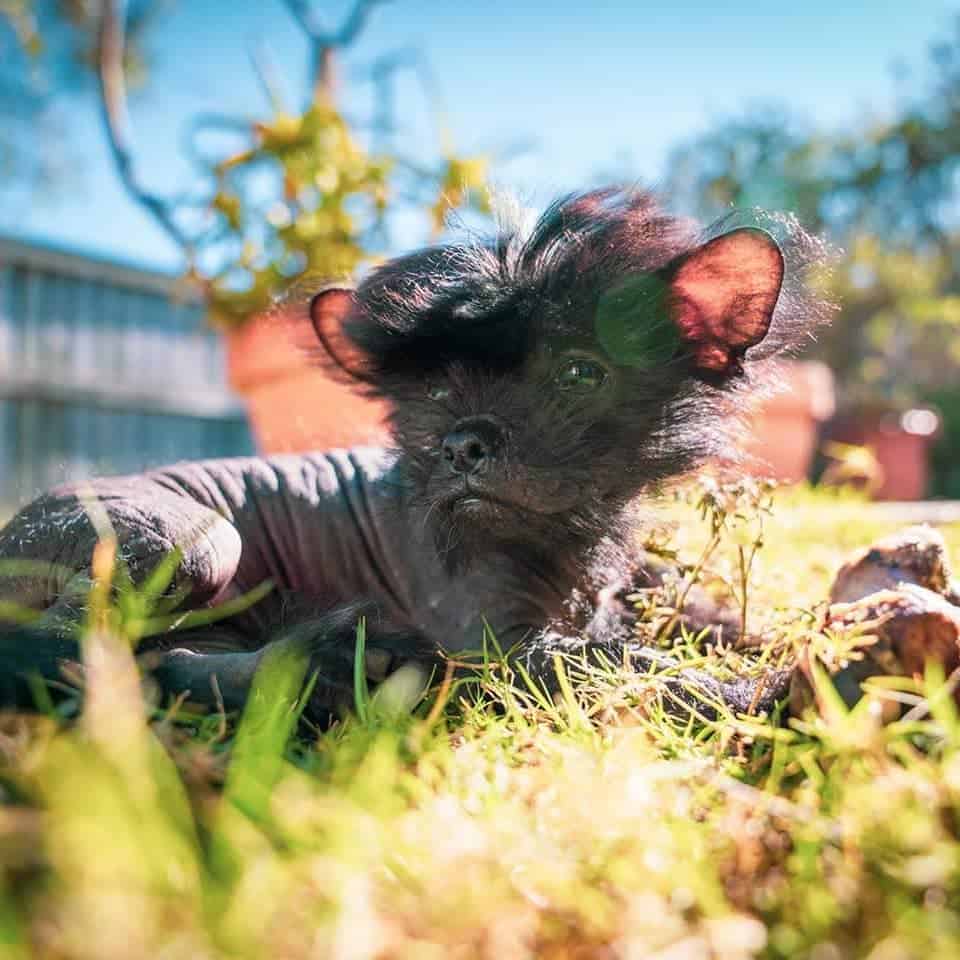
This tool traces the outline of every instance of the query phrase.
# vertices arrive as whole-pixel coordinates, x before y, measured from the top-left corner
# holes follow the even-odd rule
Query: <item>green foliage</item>
[[[707,131],[676,147],[669,159],[667,189],[678,203],[708,220],[722,216],[731,209],[761,208],[793,211],[808,228],[819,229],[824,223],[823,200],[829,185],[827,169],[833,145],[796,120],[784,109],[764,107],[721,121]]]
[[[392,162],[387,158],[370,158],[354,139],[343,118],[330,104],[315,104],[300,117],[281,113],[270,121],[257,124],[251,132],[255,143],[248,149],[217,164],[214,171],[218,187],[209,205],[219,220],[223,235],[240,254],[223,265],[209,282],[208,291],[212,319],[222,324],[241,321],[266,307],[273,296],[303,272],[329,280],[347,279],[369,254],[361,243],[361,224],[364,217],[374,225],[382,219],[388,203],[388,177]],[[273,199],[267,211],[265,230],[258,211],[249,209],[241,181],[254,170],[267,172],[281,195]]]
[[[924,400],[932,405],[939,411],[941,419],[940,434],[932,450],[933,481],[931,495],[953,499],[960,499],[960,426],[960,387],[953,386],[933,391],[925,395]]]
[[[123,68],[110,87],[104,135],[113,152],[118,175],[129,193],[182,249],[187,264],[186,281],[208,304],[210,321],[221,327],[232,327],[265,310],[302,278],[312,283],[342,281],[379,255],[391,212],[419,209],[430,233],[439,234],[451,209],[469,207],[484,214],[490,211],[485,190],[488,162],[484,156],[464,156],[446,145],[437,163],[415,166],[387,146],[375,153],[366,148],[337,106],[331,74],[316,77],[310,101],[302,113],[286,109],[257,62],[273,113],[258,123],[219,115],[199,117],[189,129],[191,153],[201,168],[197,183],[182,195],[168,198],[148,190],[137,177],[126,120],[125,85],[141,84],[149,77],[143,51],[143,35],[165,3],[154,1],[116,7]],[[26,0],[0,0],[0,100],[6,80],[20,82],[32,71],[42,75],[55,94],[85,90],[99,66],[101,6],[74,0],[61,0],[42,7]],[[321,37],[299,16],[316,63],[330,62],[348,41]],[[221,145],[225,133],[235,148],[225,156],[210,153],[198,140],[211,131]],[[3,68],[5,22],[15,36],[12,65]],[[0,142],[0,162],[5,150],[23,152],[19,135]],[[378,96],[392,103],[392,92],[378,85]],[[380,67],[377,84],[387,83],[389,70]],[[392,127],[395,119],[379,116],[379,126]]]
[[[228,251],[209,275],[200,265],[202,256],[195,257],[189,277],[200,284],[208,300],[212,322],[224,327],[240,323],[262,310],[301,276],[336,282],[348,279],[362,263],[376,257],[371,243],[393,203],[391,180],[399,159],[394,155],[372,156],[362,147],[343,117],[331,103],[321,99],[298,116],[279,111],[271,120],[255,124],[250,131],[251,146],[216,163],[211,171],[217,187],[208,205],[216,224],[210,236],[218,249]],[[435,199],[425,201],[425,210],[436,231],[441,229],[448,211],[469,201],[484,210],[485,159],[449,156],[434,181]],[[261,187],[265,181],[272,185],[268,201],[253,201],[252,183]]]
[[[779,726],[763,718],[731,717],[680,724],[657,704],[657,675],[563,665],[562,694],[554,704],[486,658],[474,683],[434,686],[423,703],[409,698],[403,711],[383,711],[358,676],[358,711],[327,732],[291,740],[306,663],[289,648],[265,665],[252,700],[235,730],[228,718],[198,716],[183,702],[161,710],[144,705],[126,632],[145,617],[138,607],[114,608],[96,593],[86,640],[86,705],[74,725],[51,716],[7,716],[0,721],[0,954],[11,957],[540,956],[631,955],[742,958],[955,956],[960,950],[960,718],[942,673],[875,687],[861,705],[848,709],[820,676],[826,710]],[[848,495],[780,491],[771,510],[767,490],[707,484],[663,506],[661,540],[692,571],[708,549],[712,568],[732,585],[746,568],[751,624],[780,646],[809,641],[827,656],[843,640],[817,632],[811,609],[824,598],[830,575],[848,549],[890,529],[882,515]],[[675,649],[686,662],[723,675],[742,654],[702,649],[691,641]],[[875,702],[895,695],[911,708],[903,720],[881,726]],[[960,550],[959,528],[946,531],[955,557]],[[110,550],[98,556],[98,573],[109,575]]]
[[[827,233],[844,251],[832,275],[819,278],[842,309],[838,319],[824,335],[817,352],[838,374],[842,405],[850,407],[879,401],[899,408],[916,402],[930,390],[946,387],[956,379],[960,353],[960,280],[956,218],[956,172],[960,151],[960,17],[949,35],[932,47],[925,83],[884,122],[871,119],[843,132],[819,130],[796,120],[785,109],[761,108],[721,121],[702,135],[678,147],[670,163],[669,188],[679,203],[706,217],[720,216],[732,206],[756,206],[794,211],[808,228]]]
[[[960,367],[960,295],[956,290],[949,254],[935,248],[899,249],[888,247],[876,234],[860,233],[850,237],[845,255],[836,266],[829,285],[830,295],[840,303],[842,312],[836,323],[822,334],[819,352],[842,378],[846,403],[866,405],[881,399],[895,409],[917,403],[932,388],[953,382]]]

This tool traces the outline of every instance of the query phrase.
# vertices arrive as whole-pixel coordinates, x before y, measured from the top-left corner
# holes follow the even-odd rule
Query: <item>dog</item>
[[[174,586],[181,611],[217,607],[271,580],[274,592],[210,628],[150,637],[140,646],[162,691],[240,708],[266,649],[292,631],[309,645],[316,679],[310,704],[315,715],[332,715],[351,701],[356,620],[367,621],[367,669],[377,680],[407,660],[430,664],[480,647],[486,630],[537,678],[550,682],[556,652],[599,649],[619,660],[631,639],[617,602],[640,563],[634,551],[633,506],[651,487],[734,448],[738,414],[745,400],[775,383],[775,358],[803,346],[830,312],[804,282],[809,269],[822,261],[826,248],[789,217],[752,213],[727,218],[707,229],[666,213],[653,195],[639,188],[610,187],[564,197],[548,208],[528,232],[504,226],[493,238],[429,247],[375,268],[355,289],[327,287],[308,306],[318,359],[358,389],[389,402],[392,447],[204,461],[52,490],[25,507],[0,533],[0,561],[27,561],[0,583],[0,596],[46,611],[38,623],[0,633],[0,668],[7,700],[23,700],[27,675],[57,680],[64,662],[77,659],[76,626],[98,536],[86,501],[92,495],[117,535],[121,560],[137,584],[176,548],[180,551]],[[700,676],[709,693],[742,710],[757,693],[749,682],[722,685]]]

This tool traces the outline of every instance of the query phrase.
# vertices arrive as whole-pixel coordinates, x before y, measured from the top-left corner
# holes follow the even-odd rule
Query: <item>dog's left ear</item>
[[[668,269],[667,309],[676,325],[684,346],[690,353],[697,374],[708,380],[719,380],[742,372],[742,359],[746,350],[760,342],[768,332],[784,276],[784,260],[780,248],[770,234],[760,228],[740,228],[714,238],[687,255]]]

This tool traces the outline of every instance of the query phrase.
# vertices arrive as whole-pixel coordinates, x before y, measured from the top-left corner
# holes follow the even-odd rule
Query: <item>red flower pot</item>
[[[362,396],[334,378],[311,358],[302,345],[303,335],[296,318],[278,313],[255,317],[238,329],[226,333],[228,378],[231,385],[245,400],[253,434],[262,453],[296,452],[382,442],[386,436],[384,404]]]
[[[830,429],[831,439],[846,443],[864,446],[871,450],[880,468],[879,481],[872,495],[879,500],[909,501],[923,499],[926,495],[929,479],[929,456],[931,447],[938,434],[940,419],[937,413],[928,408],[916,408],[904,412],[871,410],[849,413],[837,419]]]
[[[747,468],[755,474],[771,477],[782,482],[798,482],[807,479],[817,445],[820,424],[831,416],[834,410],[834,382],[832,372],[825,364],[817,362],[791,362],[783,364],[782,373],[785,389],[759,404],[749,417],[750,429],[745,446],[748,457]]]

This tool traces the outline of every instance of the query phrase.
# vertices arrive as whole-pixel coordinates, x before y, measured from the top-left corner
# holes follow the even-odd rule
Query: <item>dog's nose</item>
[[[502,443],[503,435],[499,427],[494,423],[484,418],[470,418],[458,422],[443,440],[442,447],[443,456],[454,473],[468,475],[482,472],[488,465],[491,458],[497,451]]]

